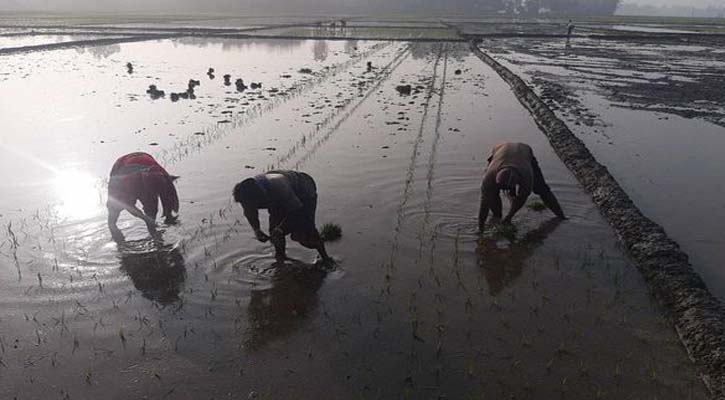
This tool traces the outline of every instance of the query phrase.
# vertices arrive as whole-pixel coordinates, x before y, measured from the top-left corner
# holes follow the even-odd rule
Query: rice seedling
[[[328,242],[333,242],[341,239],[342,235],[342,231],[341,227],[337,224],[333,223],[325,223],[321,228],[320,233],[320,237],[321,235],[323,241]]]
[[[517,238],[518,232],[518,228],[513,224],[499,224],[495,230],[495,234],[508,240],[514,242]]]
[[[126,338],[122,327],[120,328],[119,329],[118,334],[121,342],[124,349],[126,348]]]
[[[530,210],[537,212],[541,212],[547,209],[546,205],[542,202],[537,200],[535,200],[528,203],[527,206]]]

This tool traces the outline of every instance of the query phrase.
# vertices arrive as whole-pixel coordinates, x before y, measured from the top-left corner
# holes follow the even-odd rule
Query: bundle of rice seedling
[[[533,201],[528,204],[527,207],[532,210],[537,212],[541,212],[545,210],[547,208],[545,204],[540,201],[536,200],[538,201]]]
[[[516,241],[518,230],[516,226],[510,223],[508,224],[501,224],[496,227],[496,234],[512,242]]]
[[[342,230],[340,226],[336,224],[332,223],[325,223],[322,227],[320,231],[320,235],[325,242],[331,242],[339,240],[342,236]]]

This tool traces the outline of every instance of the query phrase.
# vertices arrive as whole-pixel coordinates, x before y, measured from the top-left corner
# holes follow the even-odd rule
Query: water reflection
[[[121,267],[121,271],[128,275],[137,290],[141,292],[144,298],[162,305],[168,305],[177,301],[181,290],[186,278],[185,260],[178,246],[167,245],[163,243],[162,239],[157,238],[123,242],[119,244],[119,256]]]
[[[252,291],[248,311],[249,325],[246,341],[248,348],[252,350],[261,348],[276,339],[287,336],[297,330],[309,316],[313,314],[318,307],[319,301],[317,294],[327,274],[326,270],[316,265],[304,263],[294,260],[274,264],[273,287],[263,290]]]
[[[175,47],[179,45],[189,45],[202,48],[221,45],[222,51],[241,50],[245,50],[256,47],[259,47],[269,52],[290,53],[304,44],[304,40],[286,39],[263,39],[233,38],[225,39],[211,38],[186,37],[188,38],[178,38],[171,40]]]
[[[555,218],[545,222],[538,228],[527,233],[519,240],[514,241],[507,247],[499,247],[499,236],[487,237],[479,239],[476,252],[478,256],[478,265],[483,270],[489,286],[489,291],[492,296],[496,296],[505,288],[512,284],[522,273],[525,263],[534,253],[537,248],[542,245],[544,241],[558,226],[562,220]]]
[[[79,46],[75,48],[76,52],[80,54],[88,53],[97,59],[104,59],[109,57],[121,51],[121,46],[118,44],[111,44],[113,45],[93,46],[94,45],[86,46]]]
[[[344,52],[349,55],[351,56],[355,55],[358,50],[358,46],[359,46],[358,40],[350,40],[345,42],[344,48]]]
[[[314,60],[320,62],[324,62],[328,58],[329,54],[329,47],[327,41],[322,40],[318,40],[314,42],[313,46]]]
[[[64,218],[77,219],[84,219],[92,216],[99,212],[101,208],[101,190],[99,182],[91,177],[88,173],[77,171],[64,171],[56,174],[53,183],[54,192],[59,205],[58,210],[60,216]]]

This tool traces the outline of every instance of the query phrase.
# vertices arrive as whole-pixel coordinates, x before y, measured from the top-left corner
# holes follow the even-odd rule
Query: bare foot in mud
[[[275,259],[277,263],[282,263],[282,264],[286,261],[292,260],[291,259],[287,257],[286,253],[279,253],[279,252],[275,254]]]
[[[315,265],[323,268],[329,270],[335,269],[338,263],[336,260],[331,257],[329,257],[323,258],[318,256],[314,263]]]

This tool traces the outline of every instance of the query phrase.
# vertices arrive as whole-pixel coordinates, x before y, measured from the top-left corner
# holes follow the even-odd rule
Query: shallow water
[[[2,360],[5,367],[0,385],[2,396],[93,398],[163,397],[176,398],[292,398],[557,397],[706,398],[692,367],[674,335],[649,300],[642,279],[617,247],[612,233],[503,81],[462,45],[359,42],[271,41],[195,41],[145,41],[79,53],[73,50],[17,55],[5,59],[15,72],[0,82],[0,89],[20,95],[0,104],[11,135],[2,135],[2,171],[16,171],[3,181],[0,287]],[[328,247],[339,263],[332,271],[313,264],[315,255],[290,241],[288,254],[299,261],[275,264],[270,246],[255,242],[238,206],[231,204],[230,191],[235,182],[271,167],[300,168],[315,177],[319,190],[318,221],[340,223],[344,239]],[[480,180],[489,148],[504,139],[531,143],[547,178],[571,219],[560,223],[527,208],[517,217],[518,241],[475,233]],[[162,227],[159,241],[149,240],[143,225],[125,216],[121,225],[129,241],[118,246],[109,239],[102,207],[104,177],[117,155],[136,150],[151,151],[177,176],[183,206],[179,225]],[[201,80],[196,101],[151,100],[143,93],[151,81],[163,89],[181,90],[191,77]],[[224,72],[265,83],[263,94],[235,93],[221,82]],[[399,96],[394,87],[402,82],[422,87],[417,95]],[[282,99],[271,98],[270,87],[289,94]],[[218,71],[214,80],[204,74],[211,65]],[[128,60],[136,66],[133,75],[124,70]],[[314,70],[312,76],[296,72],[305,66]],[[376,69],[366,73],[365,62],[372,61]]]
[[[563,41],[527,41],[525,48],[513,42],[498,42],[494,55],[530,82],[587,145],[599,161],[605,164],[644,213],[663,226],[690,256],[694,267],[701,274],[714,294],[722,299],[725,294],[725,278],[721,266],[725,258],[720,230],[725,222],[725,192],[713,188],[721,171],[725,170],[725,161],[717,151],[725,146],[725,101],[717,83],[725,80],[722,70],[725,65],[721,44],[713,42],[689,45],[675,43],[617,42],[602,42],[578,39],[565,48]],[[511,52],[500,52],[509,45]],[[608,52],[601,51],[606,43]]]

